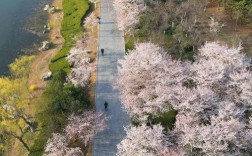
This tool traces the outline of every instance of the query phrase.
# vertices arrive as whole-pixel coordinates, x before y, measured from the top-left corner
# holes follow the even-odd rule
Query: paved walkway
[[[123,58],[124,54],[124,46],[123,33],[117,29],[115,12],[112,5],[114,0],[101,0],[101,15],[100,13],[101,20],[99,36],[99,49],[104,48],[104,56],[101,56],[101,53],[99,53],[98,62],[97,72],[96,93],[95,101],[96,105],[96,111],[101,111],[110,116],[110,120],[107,123],[107,128],[96,136],[93,143],[92,156],[114,156],[117,150],[116,145],[121,141],[125,134],[123,126],[127,126],[130,122],[130,117],[123,111],[121,107],[121,103],[119,99],[119,94],[118,90],[114,90],[112,86],[115,80],[117,73],[117,60]],[[108,102],[108,110],[105,112],[104,105],[105,100]]]

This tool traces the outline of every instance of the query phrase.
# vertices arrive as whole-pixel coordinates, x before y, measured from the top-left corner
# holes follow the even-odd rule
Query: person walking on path
[[[98,16],[97,17],[98,23],[101,24],[100,20],[102,19]]]
[[[107,110],[108,104],[106,100],[104,104],[105,110]]]
[[[101,53],[103,57],[104,54],[104,50],[105,49],[101,48]]]

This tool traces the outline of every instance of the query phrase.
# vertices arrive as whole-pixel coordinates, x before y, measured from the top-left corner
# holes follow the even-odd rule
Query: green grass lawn
[[[67,60],[66,61],[65,57],[61,57],[63,58],[57,60],[57,61],[54,62],[49,65],[50,70],[54,73],[60,70],[61,69],[62,69],[68,73],[70,70],[69,64]]]
[[[65,58],[68,54],[71,48],[76,42],[74,38],[82,35],[83,31],[82,24],[82,20],[89,8],[89,4],[87,0],[63,0],[64,20],[63,18],[62,24],[61,33],[65,40],[64,46],[62,48],[51,60],[51,63],[49,67],[52,72],[55,72],[60,70],[61,69],[65,70],[66,72],[70,72],[70,67],[68,62],[67,62]]]

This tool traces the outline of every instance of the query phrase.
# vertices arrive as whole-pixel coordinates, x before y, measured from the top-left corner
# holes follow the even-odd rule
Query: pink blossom
[[[131,27],[137,23],[139,19],[139,14],[146,9],[146,7],[144,3],[144,0],[115,0],[113,4],[116,12],[118,25],[120,31],[121,30],[125,30],[130,27]]]
[[[68,119],[68,123],[65,129],[66,135],[68,140],[74,140],[72,141],[79,140],[84,143],[85,147],[89,141],[91,141],[96,133],[102,131],[105,127],[105,122],[106,122],[108,118],[101,113],[95,113],[92,111],[87,111],[80,115],[79,116],[71,115]]]

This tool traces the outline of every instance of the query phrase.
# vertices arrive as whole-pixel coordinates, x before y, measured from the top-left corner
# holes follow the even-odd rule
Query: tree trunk
[[[17,137],[14,138],[16,138],[21,142],[19,143],[23,143],[22,144],[29,153],[30,153],[30,149],[28,145],[26,144],[22,138],[22,137],[15,136]]]
[[[17,139],[18,139],[20,143],[24,146],[26,150],[30,153],[30,148],[29,147],[24,141],[22,137],[21,135],[21,137],[15,134],[16,133],[6,132],[6,134],[12,136]]]
[[[34,133],[34,129],[32,124],[25,116],[21,116],[21,117],[29,127],[32,133],[33,131]]]

